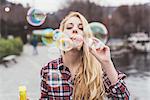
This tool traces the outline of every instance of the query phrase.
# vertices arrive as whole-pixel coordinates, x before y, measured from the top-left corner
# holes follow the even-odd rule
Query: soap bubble
[[[53,37],[53,29],[48,29],[44,30],[44,31],[42,35],[42,42],[46,45],[52,44],[54,42]]]
[[[53,31],[54,36],[53,34],[53,40],[57,41],[58,40],[63,37],[66,37],[66,35],[59,30],[57,29]]]
[[[71,39],[69,38],[67,38],[63,37],[65,38],[60,38],[58,42],[57,40],[57,47],[61,49],[63,51],[68,51],[72,49],[73,47],[73,43]]]
[[[41,38],[42,42],[46,45],[54,43],[53,42],[53,31],[55,31],[51,28],[46,28],[48,29],[36,30],[35,30],[32,32],[34,35],[41,36]]]
[[[94,49],[98,49],[105,45],[102,41],[97,38],[93,37],[92,38],[88,38],[86,41],[86,43],[90,48]]]
[[[73,41],[73,48],[75,48],[79,46],[83,43],[83,36],[81,35],[75,34],[71,36],[71,40]]]
[[[88,30],[91,30],[95,37],[99,39],[100,39],[105,45],[108,39],[108,31],[104,24],[97,22],[94,22],[90,23],[87,27],[86,25],[85,31],[88,32],[90,31]]]
[[[29,24],[33,26],[39,26],[43,24],[46,18],[46,14],[38,9],[32,8],[30,8],[27,13],[27,17],[26,17]]]

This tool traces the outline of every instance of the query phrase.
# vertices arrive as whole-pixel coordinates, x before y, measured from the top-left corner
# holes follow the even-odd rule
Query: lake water
[[[117,69],[118,69],[126,74],[127,76],[126,80],[125,80],[127,84],[129,90],[131,94],[131,100],[150,100],[149,98],[150,98],[150,68],[150,53],[148,54],[149,53],[145,54],[141,54],[129,53],[119,58],[113,58],[114,63]]]

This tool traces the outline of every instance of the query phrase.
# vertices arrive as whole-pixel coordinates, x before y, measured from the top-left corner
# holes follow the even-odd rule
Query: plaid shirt
[[[74,82],[73,84],[73,79],[71,79],[71,74],[68,68],[64,66],[63,65],[62,58],[60,58],[55,60],[54,60],[48,63],[47,65],[42,68],[41,73],[41,96],[40,100],[72,100],[73,88]],[[104,72],[103,79],[105,88],[107,97],[111,100],[129,100],[129,93],[126,86],[124,81],[122,80],[124,79],[126,75],[118,71],[119,78],[118,79],[117,83],[115,85],[111,85],[111,83],[106,74]]]

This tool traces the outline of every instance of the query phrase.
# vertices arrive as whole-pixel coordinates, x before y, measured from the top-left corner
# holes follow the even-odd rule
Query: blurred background
[[[27,89],[27,94],[30,100],[37,100],[40,96],[40,69],[49,61],[53,58],[58,57],[58,52],[56,49],[55,51],[48,47],[43,44],[39,36],[36,37],[37,43],[33,43],[34,38],[35,40],[34,32],[40,30],[44,30],[48,28],[52,28],[54,29],[58,28],[61,21],[70,11],[77,11],[83,14],[89,22],[101,22],[107,27],[109,39],[108,38],[107,44],[111,50],[112,58],[117,69],[118,69],[128,75],[125,80],[131,94],[131,100],[148,100],[150,92],[150,1],[148,0],[90,0],[1,0],[0,3],[0,100],[17,100],[19,97],[19,92],[18,87],[24,85]],[[33,26],[28,23],[26,19],[28,10],[33,7],[37,8],[46,13],[46,17],[45,22],[41,25],[37,26]]]

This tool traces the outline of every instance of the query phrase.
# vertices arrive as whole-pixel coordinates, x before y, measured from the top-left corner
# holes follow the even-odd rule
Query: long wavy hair
[[[104,96],[105,92],[103,82],[102,75],[103,73],[102,68],[100,62],[98,62],[96,58],[91,54],[87,45],[85,44],[83,44],[82,50],[81,50],[83,58],[82,61],[82,66],[78,72],[75,79],[73,91],[73,100],[104,100]],[[77,17],[81,20],[83,27],[84,39],[88,38],[93,36],[92,32],[90,30],[87,32],[86,33],[85,28],[88,24],[88,22],[83,15],[82,15],[78,12],[71,12],[64,18],[60,24],[60,30],[62,31],[64,30],[64,26],[67,20],[72,17]]]

